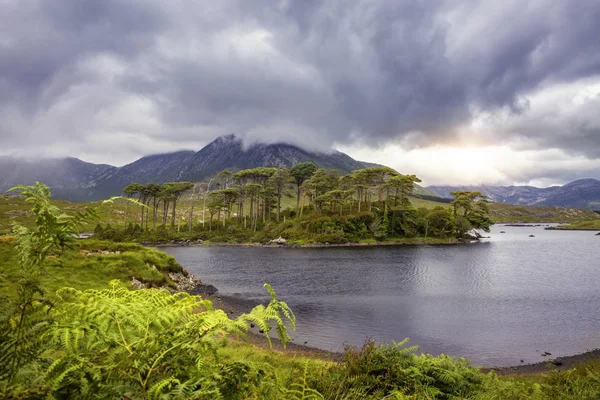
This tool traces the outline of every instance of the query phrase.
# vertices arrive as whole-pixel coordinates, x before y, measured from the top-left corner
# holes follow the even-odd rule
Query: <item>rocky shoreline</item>
[[[187,271],[177,273],[169,273],[169,278],[174,282],[175,287],[165,287],[172,292],[184,291],[192,295],[199,295],[212,301],[215,308],[223,310],[232,317],[236,317],[243,313],[250,312],[253,307],[257,306],[260,302],[233,296],[221,295],[216,287],[205,283]],[[567,356],[552,358],[536,363],[505,367],[480,367],[483,373],[493,371],[500,375],[531,375],[556,371],[566,371],[593,361],[600,361],[600,349],[595,349],[583,353]],[[288,343],[286,349],[277,338],[272,338],[272,349],[276,351],[284,351],[289,355],[303,357],[312,357],[330,361],[343,361],[343,353],[329,351],[311,347],[309,343],[299,344],[292,342]],[[269,345],[265,336],[255,328],[251,328],[244,340],[253,345],[265,349],[269,349]],[[131,282],[134,288],[141,289],[148,287],[134,277]],[[265,247],[283,247],[270,245]],[[254,247],[260,246],[255,243]],[[551,356],[550,352],[545,354]],[[323,245],[327,247],[333,245]]]
[[[224,242],[222,243],[195,241],[172,241],[168,243],[160,243],[142,242],[141,244],[145,246],[158,248],[163,247],[249,247],[272,248],[325,248],[348,247],[367,247],[390,246],[406,246],[429,245],[435,246],[458,245],[467,243],[463,241],[431,241],[408,240],[404,241],[388,241],[372,243],[361,243],[357,242],[339,243],[318,243],[298,244],[294,243],[290,244],[284,243],[259,243],[253,242],[231,243]]]
[[[542,373],[548,373],[554,371],[566,371],[593,361],[600,361],[600,349],[596,349],[569,356],[558,357],[553,359],[549,359],[541,362],[529,364],[507,367],[482,368],[482,372],[494,371],[500,375],[530,375]]]
[[[479,367],[483,373],[493,371],[500,375],[530,375],[542,373],[549,373],[553,371],[566,371],[585,364],[592,361],[600,361],[600,349],[596,349],[570,356],[551,358],[541,362],[507,367]],[[290,342],[285,350],[277,338],[272,338],[273,345],[272,349],[276,351],[284,351],[289,354],[294,356],[315,357],[321,359],[332,361],[343,361],[343,353],[329,351],[311,347],[309,343],[301,344]],[[259,304],[259,302],[233,296],[221,295],[217,292],[210,295],[203,296],[212,301],[215,308],[222,309],[233,317],[249,312],[252,308]],[[249,343],[258,347],[268,349],[269,347],[268,342],[263,334],[251,328],[246,339]]]

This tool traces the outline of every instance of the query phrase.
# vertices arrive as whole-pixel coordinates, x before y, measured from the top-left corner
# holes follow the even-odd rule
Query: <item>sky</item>
[[[75,156],[90,162],[122,165],[149,154],[186,149],[198,150],[220,135],[235,133],[247,142],[288,142],[310,150],[337,149],[361,160],[385,164],[401,172],[417,174],[426,184],[559,184],[583,177],[600,177],[600,3],[596,0],[463,1],[451,0],[202,0],[0,0],[0,154],[58,157]]]

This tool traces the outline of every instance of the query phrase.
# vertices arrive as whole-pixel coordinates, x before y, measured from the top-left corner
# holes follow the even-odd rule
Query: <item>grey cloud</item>
[[[354,140],[376,146],[393,140],[416,146],[452,141],[480,112],[509,112],[511,125],[498,127],[485,138],[496,143],[505,137],[526,138],[539,147],[560,147],[596,158],[600,142],[597,121],[587,106],[560,113],[550,126],[538,111],[532,112],[528,97],[538,89],[600,75],[600,9],[596,0],[518,1],[489,2],[483,1],[358,1],[226,0],[216,2],[170,1],[22,1],[10,0],[0,4],[0,104],[0,147],[11,149],[28,148],[43,131],[44,140],[57,142],[98,135],[148,137],[143,149],[167,150],[180,148],[179,142],[202,144],[220,134],[262,132],[264,141],[285,140],[314,147],[317,139],[323,147]],[[152,103],[127,124],[110,124],[121,107],[137,98]],[[94,70],[95,57],[106,56],[117,66]],[[146,117],[157,121],[150,128],[141,120]]]

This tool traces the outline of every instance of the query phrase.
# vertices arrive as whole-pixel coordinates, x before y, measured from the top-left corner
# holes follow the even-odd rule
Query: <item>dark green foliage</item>
[[[459,191],[450,193],[456,197],[452,202],[454,212],[454,216],[456,220],[456,229],[458,237],[463,237],[472,229],[480,229],[486,232],[490,232],[490,227],[493,223],[489,215],[489,208],[487,198],[479,192]]]

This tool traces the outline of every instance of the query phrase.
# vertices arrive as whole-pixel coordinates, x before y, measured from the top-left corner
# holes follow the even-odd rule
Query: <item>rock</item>
[[[199,296],[208,295],[212,295],[218,292],[218,290],[215,286],[211,285],[202,284],[200,283],[193,288],[186,291],[192,295],[201,295]]]
[[[274,239],[269,242],[270,244],[274,244],[283,245],[287,243],[285,238],[284,240],[281,236],[276,239]]]
[[[501,234],[506,232],[504,231],[500,231]]]
[[[535,235],[529,235],[529,237],[535,237]]]
[[[138,280],[134,277],[133,277],[130,283],[136,289],[144,289],[147,287],[142,282]]]

